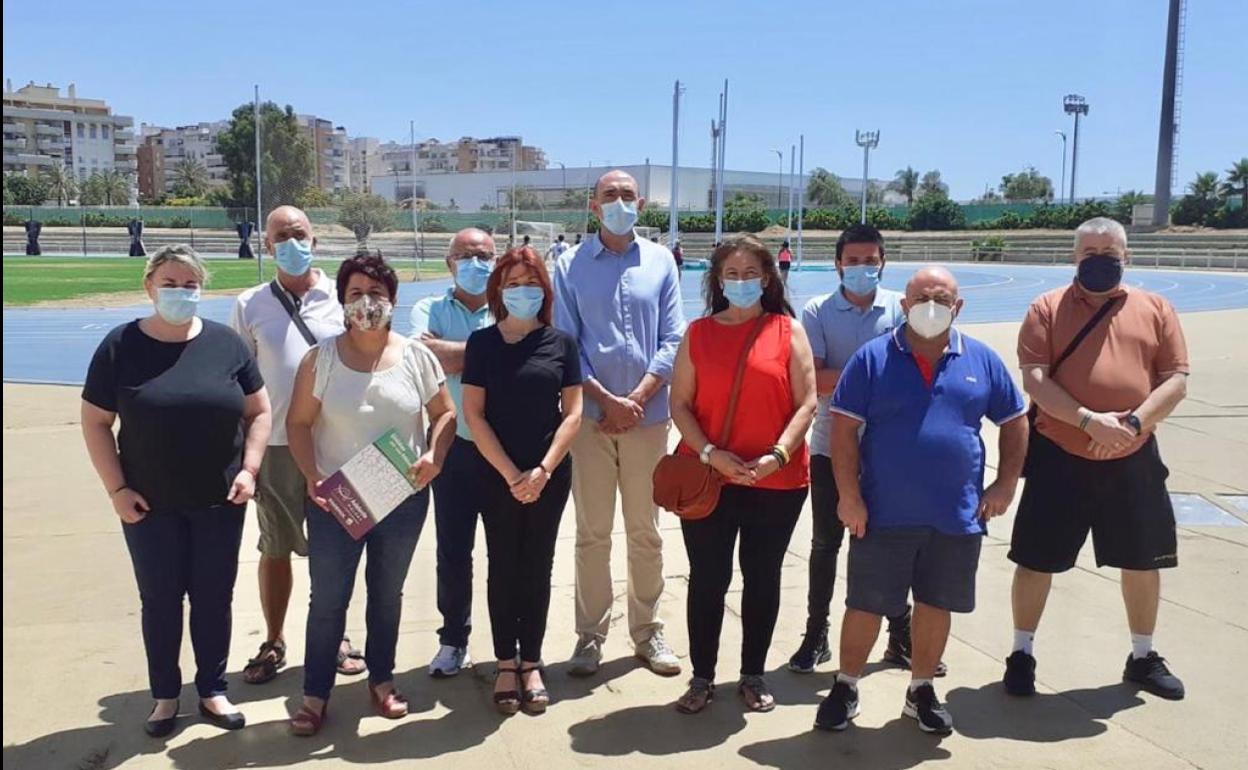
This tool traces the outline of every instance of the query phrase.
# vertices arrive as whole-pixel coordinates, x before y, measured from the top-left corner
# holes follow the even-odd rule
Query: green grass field
[[[72,299],[92,295],[141,291],[144,261],[139,258],[117,257],[84,258],[62,257],[30,257],[5,255],[3,259],[3,306],[21,306],[47,301]],[[258,284],[256,262],[248,260],[210,260],[207,265],[211,275],[207,290],[243,289]],[[448,277],[442,260],[424,260],[421,270],[423,279]],[[414,280],[415,260],[395,260],[393,264],[403,281]],[[266,281],[274,276],[273,262],[266,259],[263,264]]]

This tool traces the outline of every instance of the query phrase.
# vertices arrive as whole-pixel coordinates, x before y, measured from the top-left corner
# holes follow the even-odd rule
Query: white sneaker
[[[569,674],[575,676],[591,676],[598,671],[602,657],[601,645],[595,637],[578,641],[572,657],[569,661]]]
[[[636,656],[645,662],[654,673],[666,676],[674,676],[680,674],[681,666],[675,652],[668,646],[661,632],[656,632],[647,642],[636,646],[635,651]]]
[[[449,645],[441,645],[439,650],[429,665],[429,675],[436,678],[447,678],[455,676],[463,669],[472,667],[473,663],[466,647],[457,647]]]

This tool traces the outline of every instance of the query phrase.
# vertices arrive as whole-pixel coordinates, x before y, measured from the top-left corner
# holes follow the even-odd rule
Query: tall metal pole
[[[584,229],[585,238],[588,238],[589,217],[590,209],[589,202],[593,195],[592,184],[592,171],[593,165],[591,160],[588,164],[586,176],[586,190],[587,194],[585,206]]]
[[[1070,187],[1070,191],[1069,202],[1073,205],[1075,201],[1077,160],[1079,144],[1079,133],[1080,113],[1075,112],[1074,123],[1073,146],[1071,160]]]
[[[674,86],[673,103],[672,146],[672,156],[670,172],[669,231],[668,243],[669,249],[674,247],[679,237],[678,226],[678,184],[679,160],[678,156],[679,124],[679,116],[681,85],[677,79]]]
[[[858,145],[864,149],[864,168],[861,195],[860,223],[865,224],[869,181],[869,151],[877,146],[879,141],[879,130],[863,132],[856,130],[855,140]]]
[[[716,178],[715,191],[715,240],[717,244],[722,242],[723,226],[723,203],[724,199],[723,180],[726,128],[727,82],[725,79],[725,89],[720,96],[720,105],[718,129],[718,150],[717,165],[713,172]]]
[[[1079,133],[1080,117],[1089,113],[1089,106],[1083,96],[1075,94],[1070,94],[1064,97],[1063,104],[1065,113],[1074,115],[1074,128],[1073,143],[1071,155],[1070,190],[1069,203],[1074,204],[1076,197],[1076,179],[1079,144]]]
[[[1174,143],[1178,128],[1175,121],[1178,62],[1178,38],[1183,0],[1170,0],[1168,17],[1161,111],[1158,139],[1158,147],[1152,224],[1162,226],[1168,223],[1171,197]]]
[[[421,259],[423,255],[420,246],[419,213],[417,204],[416,181],[417,154],[414,131],[414,120],[410,120],[409,125],[412,158],[411,163],[412,173],[411,206],[414,235],[414,250],[416,258],[415,276],[417,281],[421,280]]]
[[[796,257],[799,269],[802,263],[803,240],[804,201],[805,197],[804,184],[804,134],[799,136],[799,159],[798,182],[798,216]]]
[[[789,187],[788,192],[788,207],[786,219],[786,240],[788,240],[789,234],[792,228],[792,224],[794,201],[794,196],[796,157],[796,145],[791,145],[789,157],[790,157]]]
[[[263,283],[263,250],[265,223],[262,202],[262,165],[261,142],[261,121],[260,117],[258,83],[254,87],[253,114],[255,142],[256,184],[256,204],[257,216],[256,227],[258,242],[256,251],[257,261],[258,280]]]
[[[783,184],[783,152],[778,149],[773,149],[772,152],[776,153],[778,157],[779,168],[778,172],[777,195],[777,210],[782,206]]]
[[[1065,195],[1066,168],[1067,152],[1067,137],[1064,131],[1059,130],[1054,132],[1061,137],[1062,143],[1062,168],[1061,185],[1058,189],[1058,198],[1059,204]]]

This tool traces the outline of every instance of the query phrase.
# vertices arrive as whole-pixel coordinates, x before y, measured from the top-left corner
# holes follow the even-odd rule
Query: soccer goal
[[[513,245],[518,246],[522,245],[526,235],[531,239],[529,245],[540,255],[544,256],[559,234],[565,232],[562,223],[515,220],[515,240]]]

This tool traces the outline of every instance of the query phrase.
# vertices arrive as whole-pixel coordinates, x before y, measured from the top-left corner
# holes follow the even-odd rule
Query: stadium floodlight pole
[[[1076,198],[1076,177],[1079,142],[1079,134],[1080,116],[1089,114],[1089,107],[1085,98],[1076,94],[1070,94],[1064,97],[1063,104],[1065,113],[1074,115],[1074,128],[1070,167],[1070,191],[1068,203],[1073,205]]]
[[[672,158],[670,172],[669,231],[668,243],[669,249],[674,248],[679,237],[678,208],[678,188],[679,166],[678,150],[679,138],[679,119],[680,97],[683,90],[680,81],[676,80],[674,85],[673,102],[672,151]]]
[[[414,130],[414,120],[409,120],[409,127],[412,159],[411,166],[412,171],[411,206],[414,235],[414,251],[416,259],[415,276],[417,281],[421,281],[421,260],[423,256],[423,251],[420,247],[421,236],[419,226],[419,215],[416,197],[416,177],[417,153]]]
[[[1178,129],[1176,117],[1178,75],[1180,67],[1180,53],[1184,0],[1170,0],[1168,13],[1167,38],[1164,62],[1162,98],[1158,145],[1152,225],[1160,226],[1168,225],[1174,167],[1174,153]]]
[[[723,177],[722,170],[723,166],[722,159],[724,148],[725,121],[724,120],[726,95],[721,92],[719,100],[719,117],[715,131],[716,141],[716,148],[715,167],[711,170],[715,181],[714,185],[715,193],[714,205],[715,209],[715,240],[716,244],[722,241],[723,199]]]
[[[1058,191],[1059,204],[1065,193],[1066,165],[1067,153],[1067,136],[1065,132],[1057,129],[1054,133],[1062,138],[1062,168],[1061,185]]]
[[[792,228],[794,200],[796,157],[796,145],[791,144],[790,153],[790,167],[788,197],[788,208],[786,220],[786,241]]]
[[[856,144],[864,149],[864,168],[861,195],[861,204],[860,223],[865,224],[869,181],[869,151],[879,145],[879,130],[874,131],[855,131],[855,138]]]
[[[796,256],[799,270],[802,264],[803,252],[803,231],[805,191],[804,186],[804,134],[799,136],[799,159],[798,182],[798,213],[797,236],[797,247]]]
[[[262,179],[261,128],[258,83],[254,87],[253,113],[255,148],[256,180],[256,194],[257,216],[256,228],[258,242],[256,251],[258,278],[263,283],[263,251],[265,222],[262,206]]]
[[[777,197],[777,210],[781,207],[782,203],[783,189],[783,150],[773,148],[772,150],[778,157],[779,169],[778,174]]]

